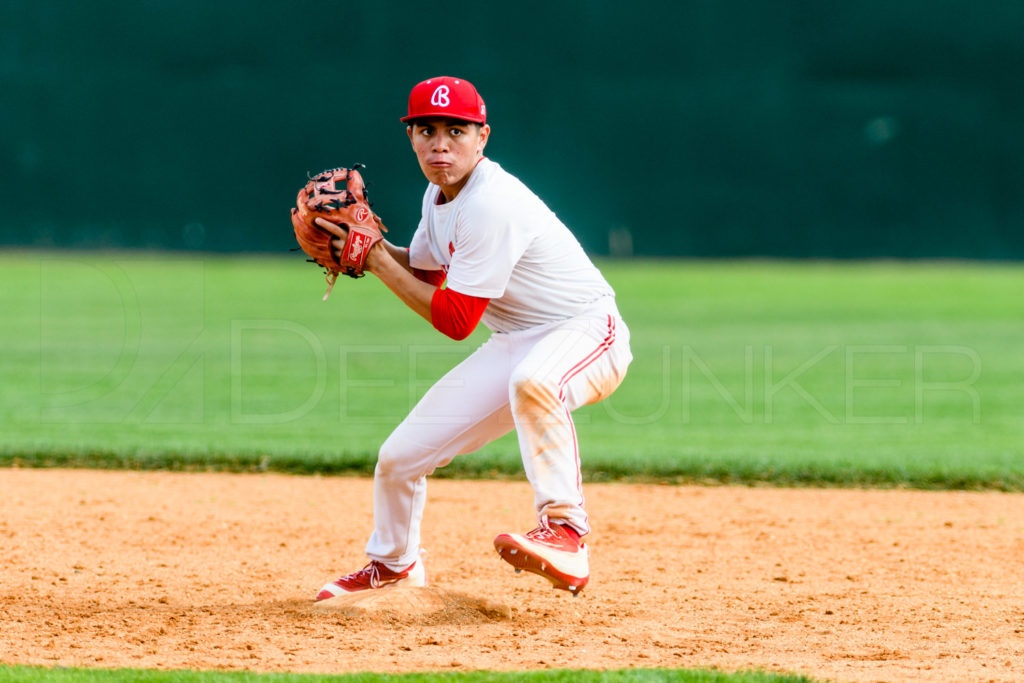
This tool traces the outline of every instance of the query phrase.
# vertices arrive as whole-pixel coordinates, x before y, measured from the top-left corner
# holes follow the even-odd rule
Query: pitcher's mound
[[[386,615],[399,618],[432,616],[447,617],[445,621],[484,617],[489,620],[506,620],[511,618],[511,607],[499,601],[455,592],[435,587],[397,587],[375,590],[367,590],[328,599],[314,604],[315,609],[333,612],[352,617]]]

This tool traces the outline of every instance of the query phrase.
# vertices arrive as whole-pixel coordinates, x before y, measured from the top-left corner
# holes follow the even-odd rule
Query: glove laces
[[[328,286],[326,291],[323,296],[322,301],[326,301],[331,293],[336,282],[339,274],[337,271],[328,271],[325,276],[326,281]]]

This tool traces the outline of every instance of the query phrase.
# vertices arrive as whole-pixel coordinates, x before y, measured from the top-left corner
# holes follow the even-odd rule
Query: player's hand
[[[332,250],[336,258],[341,253],[348,235],[348,231],[343,227],[331,222],[324,218],[316,217],[315,222],[317,225],[335,236],[331,242]]]
[[[314,222],[322,228],[335,236],[331,242],[332,250],[336,256],[340,254],[344,248],[348,235],[347,229],[323,218],[317,217]],[[375,248],[378,244],[374,244],[367,255],[365,269],[373,273],[373,264],[380,264],[380,259],[390,257],[386,249],[379,249]],[[375,213],[373,217],[379,228],[383,231],[387,231],[380,219]]]
[[[388,259],[392,258],[390,252],[382,244],[380,249],[374,248],[379,245],[375,244],[370,250],[367,256],[366,263],[366,270],[374,273],[374,265],[379,268],[382,259]],[[383,232],[389,232],[380,217],[374,212],[372,217],[379,229]]]
[[[383,239],[382,241],[372,246],[365,260],[365,270],[375,274],[380,272],[380,270],[385,261],[390,260],[394,260],[387,248],[383,244]]]

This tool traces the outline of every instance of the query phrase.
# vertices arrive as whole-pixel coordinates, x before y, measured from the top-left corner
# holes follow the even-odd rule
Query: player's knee
[[[375,473],[375,477],[406,480],[404,479],[415,478],[429,472],[424,470],[430,470],[429,458],[423,453],[422,449],[392,434],[379,449]]]
[[[401,441],[392,437],[386,440],[379,450],[375,472],[375,477],[380,477],[389,478],[397,475],[400,476],[409,459],[408,449],[402,447]]]

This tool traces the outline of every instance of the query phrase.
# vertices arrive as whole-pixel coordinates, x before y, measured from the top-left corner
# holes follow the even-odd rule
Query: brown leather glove
[[[363,277],[366,258],[373,246],[383,239],[380,221],[369,206],[364,183],[357,163],[353,169],[341,168],[326,170],[315,176],[298,192],[295,208],[291,209],[291,218],[297,242],[310,259],[325,269],[328,286],[324,299],[328,296],[340,272],[354,278]],[[332,242],[340,237],[316,224],[316,218],[322,218],[344,229],[347,234],[343,247],[340,252],[333,248]]]

